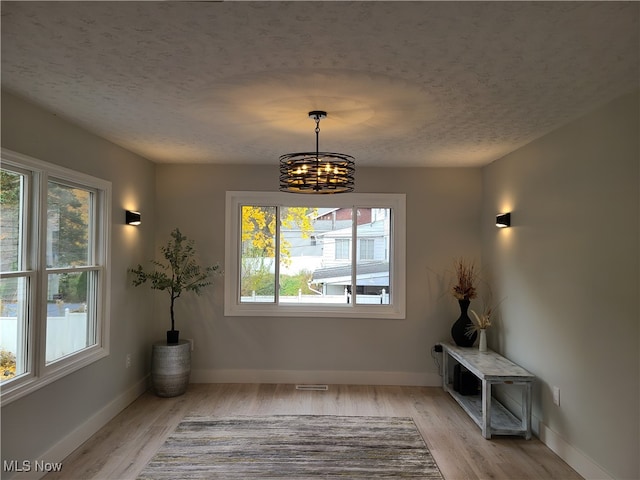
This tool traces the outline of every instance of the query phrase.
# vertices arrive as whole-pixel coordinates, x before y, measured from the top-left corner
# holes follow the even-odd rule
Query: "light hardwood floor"
[[[294,385],[277,384],[191,384],[185,395],[173,398],[158,398],[148,391],[117,416],[66,459],[61,473],[47,475],[44,479],[105,479],[114,480],[134,479],[184,416],[188,414],[205,415],[250,415],[305,414],[336,415],[408,416],[413,418],[446,480],[471,479],[497,479],[514,480],[537,479],[581,479],[579,475],[537,439],[527,440],[515,437],[500,437],[485,441],[477,426],[442,389],[431,387],[358,386],[330,385],[328,391],[296,391]]]

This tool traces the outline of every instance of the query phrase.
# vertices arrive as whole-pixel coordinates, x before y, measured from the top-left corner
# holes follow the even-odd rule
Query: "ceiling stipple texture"
[[[327,110],[329,117],[321,122],[320,149],[352,154],[358,166],[470,166],[486,164],[620,95],[639,87],[639,2],[61,2],[2,2],[2,87],[155,162],[276,164],[280,154],[315,149],[314,122],[306,116],[311,109]]]

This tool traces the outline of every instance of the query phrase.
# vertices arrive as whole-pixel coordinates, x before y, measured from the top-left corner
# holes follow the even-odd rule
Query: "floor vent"
[[[327,391],[328,389],[328,385],[312,384],[299,384],[295,386],[296,390],[311,391]]]

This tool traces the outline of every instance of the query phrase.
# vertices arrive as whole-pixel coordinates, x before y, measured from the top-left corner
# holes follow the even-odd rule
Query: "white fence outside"
[[[351,302],[351,295],[346,294],[336,295],[304,295],[300,294],[297,296],[279,296],[280,303],[295,304],[347,304]],[[384,293],[380,295],[357,295],[357,304],[389,304],[389,293]],[[262,295],[241,296],[241,303],[274,303],[274,296],[263,296]]]
[[[67,308],[63,316],[47,317],[46,361],[50,362],[85,348],[90,344],[87,326],[87,312],[71,312]],[[0,317],[0,348],[14,353],[18,353],[18,322],[16,317]]]

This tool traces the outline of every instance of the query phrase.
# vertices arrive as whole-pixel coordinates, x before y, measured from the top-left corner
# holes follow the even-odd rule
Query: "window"
[[[95,308],[90,308],[89,304],[96,304],[94,284],[98,281],[100,270],[94,261],[95,250],[91,246],[92,224],[95,218],[92,207],[97,191],[66,185],[57,180],[49,180],[47,191],[46,251],[47,289],[47,300],[46,343],[46,360],[47,364],[95,344],[96,338],[94,312]]]
[[[360,238],[359,243],[359,260],[374,260],[374,250],[375,240],[370,238]]]
[[[405,312],[405,196],[398,194],[346,194],[326,196],[295,195],[283,193],[245,192],[227,192],[226,221],[225,316],[319,316],[374,318],[404,318]]]
[[[0,201],[1,214],[0,297],[0,368],[3,405],[108,354],[108,258],[110,183],[3,149],[1,173],[2,187]]]
[[[350,239],[335,239],[335,260],[348,260],[350,257]]]
[[[27,294],[33,281],[32,275],[26,271],[26,245],[24,241],[27,230],[25,210],[26,204],[26,188],[30,181],[28,172],[17,169],[9,171],[2,167],[0,191],[1,220],[0,251],[0,266],[2,273],[0,280],[0,383],[3,387],[6,381],[26,373],[28,369],[26,352],[28,319],[27,314],[32,307]]]

